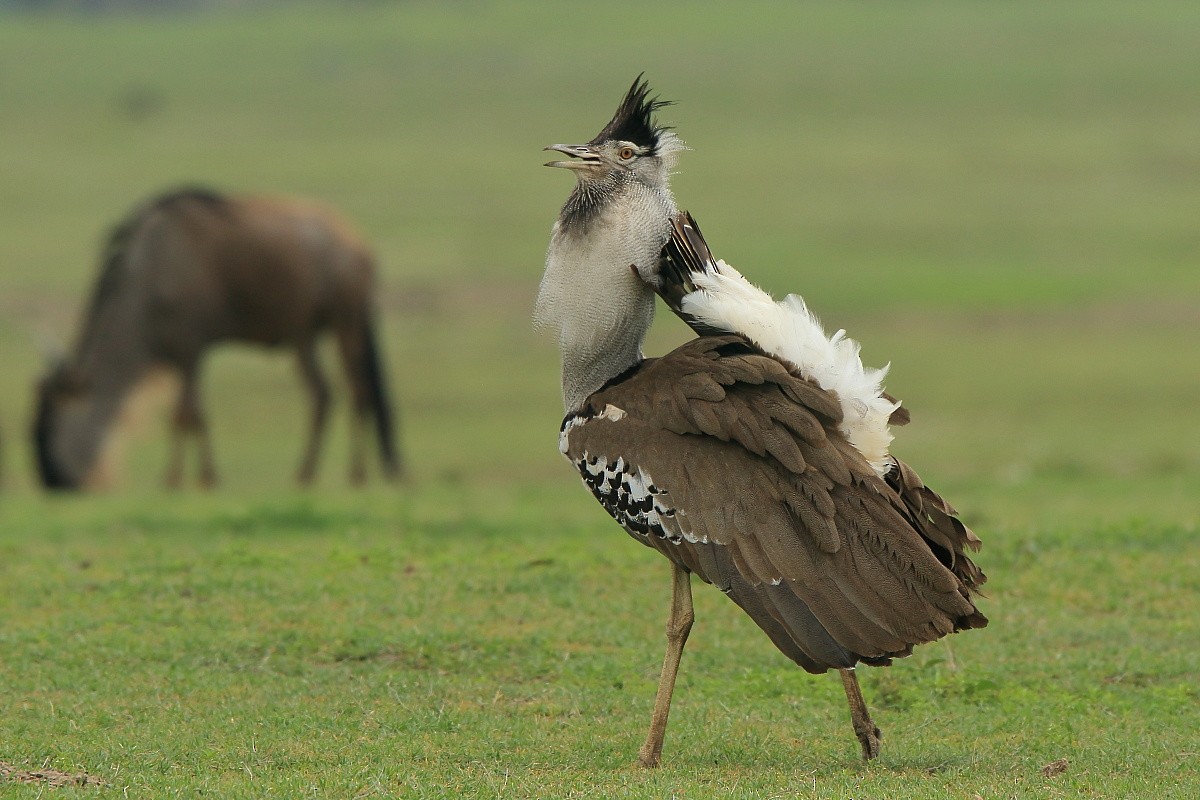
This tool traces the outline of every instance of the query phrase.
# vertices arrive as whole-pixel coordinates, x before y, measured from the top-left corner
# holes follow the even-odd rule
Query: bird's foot
[[[660,765],[661,757],[661,749],[656,749],[649,747],[648,743],[639,750],[639,765],[644,768],[651,769],[656,768]]]
[[[869,761],[877,757],[880,751],[880,744],[882,737],[882,733],[878,727],[868,721],[868,724],[861,727],[855,724],[855,733],[860,742],[864,761]]]

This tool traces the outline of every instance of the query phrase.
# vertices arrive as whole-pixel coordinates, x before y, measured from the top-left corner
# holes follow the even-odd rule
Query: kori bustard
[[[988,624],[971,599],[986,578],[965,553],[980,543],[951,507],[890,452],[890,425],[906,423],[908,414],[881,388],[885,370],[864,368],[857,343],[840,331],[828,337],[797,295],[778,303],[710,253],[692,217],[678,211],[669,186],[670,172],[683,143],[654,119],[661,106],[639,75],[608,124],[590,142],[546,147],[568,157],[546,164],[572,170],[578,180],[553,227],[534,323],[556,335],[562,356],[562,394],[566,414],[560,429],[560,449],[607,512],[636,540],[664,555],[672,564],[673,596],[667,624],[667,649],[648,736],[639,754],[643,766],[659,764],[674,681],[693,620],[690,575],[717,586],[755,622],[781,652],[811,674],[839,670],[849,702],[853,727],[866,760],[879,753],[880,733],[871,719],[854,671],[857,664],[883,665],[947,634]],[[653,319],[656,293],[700,335],[662,357],[644,358],[642,342]]]

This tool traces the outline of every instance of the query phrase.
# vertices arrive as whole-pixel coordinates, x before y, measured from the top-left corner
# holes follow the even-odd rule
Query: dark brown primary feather
[[[969,597],[985,578],[964,553],[979,542],[941,498],[924,486],[913,471],[901,463],[884,481],[836,429],[842,412],[835,398],[736,336],[710,336],[691,341],[661,359],[652,360],[592,395],[584,407],[564,420],[564,451],[601,503],[631,535],[724,591],[763,629],[779,649],[811,673],[861,662],[880,664],[910,653],[913,646],[955,631],[987,624]]]
[[[696,273],[710,272],[715,269],[715,261],[695,221],[689,212],[682,211],[672,219],[672,234],[662,250],[654,285],[655,290],[671,310],[700,335],[716,335],[734,332],[714,328],[701,322],[681,308],[683,297],[697,290],[691,276]]]

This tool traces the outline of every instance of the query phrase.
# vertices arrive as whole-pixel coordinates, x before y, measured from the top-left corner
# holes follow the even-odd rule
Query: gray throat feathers
[[[641,345],[655,315],[655,292],[630,269],[635,264],[644,271],[656,268],[662,247],[669,238],[670,221],[676,210],[670,192],[630,181],[620,191],[582,209],[572,196],[554,227],[535,309],[535,325],[555,331],[562,355],[562,389],[565,412],[577,410],[589,395],[642,360]]]

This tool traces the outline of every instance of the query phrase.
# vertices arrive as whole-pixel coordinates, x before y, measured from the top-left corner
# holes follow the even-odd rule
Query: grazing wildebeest
[[[206,487],[216,481],[212,450],[197,385],[201,361],[212,346],[226,340],[296,348],[301,373],[312,397],[311,426],[297,478],[304,484],[313,479],[329,405],[329,388],[316,359],[316,340],[325,329],[336,336],[353,399],[351,481],[365,479],[364,430],[369,416],[374,418],[384,471],[396,477],[401,467],[393,436],[393,423],[373,323],[373,258],[367,246],[342,219],[315,203],[294,199],[224,195],[201,189],[184,189],[165,194],[140,206],[114,228],[103,251],[99,278],[84,317],[75,350],[38,382],[34,436],[38,469],[46,488],[79,489],[96,465],[103,442],[124,400],[143,377],[160,365],[177,370],[183,381],[172,419],[172,446],[165,480],[170,487],[182,483],[185,439],[191,434],[199,441],[199,479]]]

